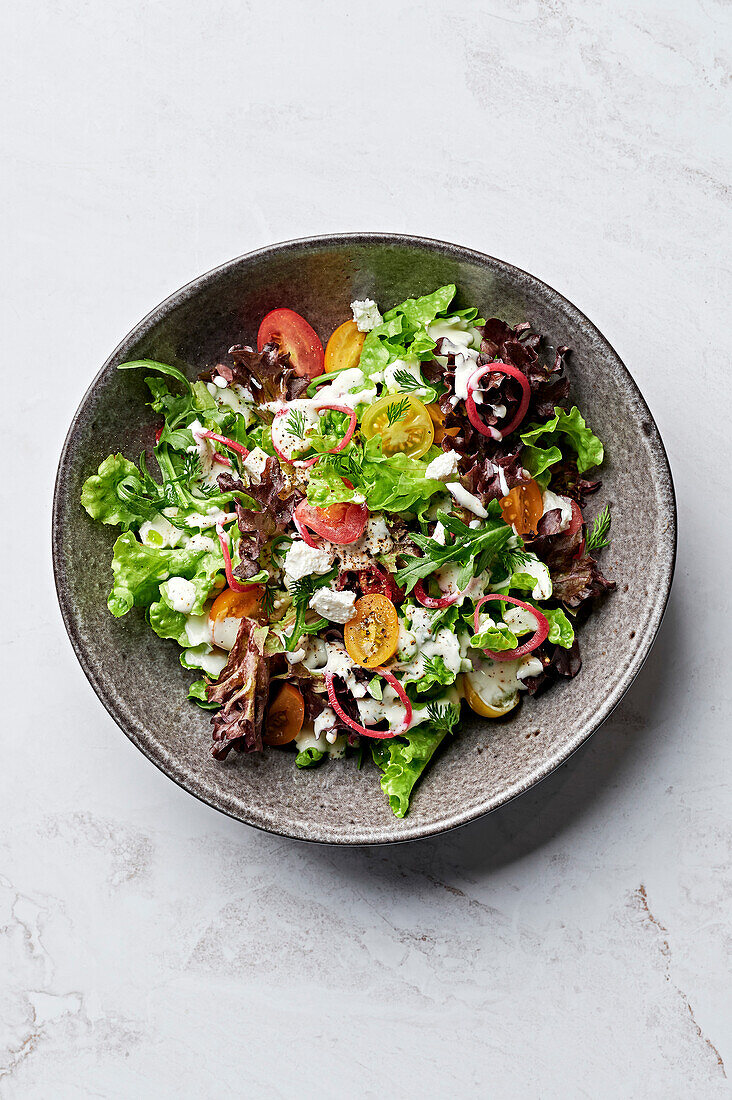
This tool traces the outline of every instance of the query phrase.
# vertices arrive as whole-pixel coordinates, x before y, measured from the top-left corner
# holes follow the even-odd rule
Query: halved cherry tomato
[[[266,718],[263,740],[266,744],[279,746],[291,742],[301,731],[304,719],[304,701],[301,692],[293,685],[285,683],[269,707]]]
[[[410,458],[418,458],[425,454],[432,445],[434,438],[434,428],[432,419],[426,406],[416,397],[400,393],[384,395],[366,410],[361,425],[361,431],[368,440],[378,434],[381,436],[383,454],[389,457],[401,451]]]
[[[513,525],[516,533],[522,536],[531,535],[536,535],[538,523],[543,514],[543,502],[541,489],[533,479],[528,482],[517,486],[510,490],[508,494],[500,499],[499,505],[503,519],[508,525]]]
[[[316,507],[303,500],[296,507],[294,517],[301,524],[323,538],[337,545],[348,545],[358,540],[364,532],[369,513],[366,505],[349,502],[333,504],[326,508]]]
[[[353,661],[364,668],[375,668],[383,664],[393,656],[398,647],[399,627],[397,612],[392,602],[385,595],[374,593],[361,597],[355,604],[355,616],[344,625],[344,639],[347,652]]]
[[[444,424],[445,420],[445,415],[438,403],[432,403],[426,406],[427,411],[432,419],[434,431],[434,444],[441,447],[444,437],[452,437],[458,434],[459,430],[458,426],[445,428]]]
[[[269,312],[260,324],[257,340],[258,351],[262,349],[266,343],[275,342],[283,353],[288,353],[298,376],[313,378],[323,373],[324,357],[323,347],[315,331],[304,318],[290,309],[280,308]]]
[[[361,353],[366,333],[359,331],[354,321],[347,321],[338,327],[329,338],[325,351],[324,371],[329,372],[344,369],[358,367]]]
[[[571,499],[572,517],[569,526],[566,531],[567,536],[572,535],[578,531],[584,522],[581,510],[575,501]]]
[[[262,599],[264,592],[262,586],[254,584],[248,586],[242,591],[235,591],[226,587],[216,598],[209,612],[209,617],[213,623],[226,618],[256,618],[261,612]]]
[[[263,588],[258,585],[244,586],[241,591],[225,588],[215,599],[209,612],[209,625],[213,644],[227,651],[233,649],[241,621],[244,617],[259,619],[262,613]]]
[[[496,718],[501,717],[515,708],[519,700],[518,692],[508,694],[502,698],[497,699],[492,696],[494,702],[488,702],[486,698],[485,684],[481,682],[482,673],[478,672],[464,674],[463,685],[465,698],[471,709],[476,713],[484,717]]]

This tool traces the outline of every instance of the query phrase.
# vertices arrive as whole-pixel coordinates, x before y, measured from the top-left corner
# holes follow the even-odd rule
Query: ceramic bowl
[[[294,838],[343,844],[394,842],[429,836],[470,821],[498,807],[548,775],[596,730],[618,703],[642,665],[661,623],[672,579],[676,537],[674,494],[669,466],[655,422],[628,370],[599,331],[574,305],[532,275],[477,251],[432,240],[398,235],[346,234],[281,243],[240,257],[194,280],[151,312],[119,345],[93,380],[73,420],[61,456],[54,498],[53,549],[56,583],[64,621],[80,663],[104,706],[135,745],[176,783],[215,808],[253,826]],[[185,699],[191,675],[179,666],[177,645],[154,636],[137,608],[118,621],[107,612],[111,548],[118,531],[92,522],[78,503],[82,483],[108,453],[119,451],[134,459],[149,442],[151,417],[142,372],[117,372],[119,362],[146,357],[174,364],[193,376],[237,342],[254,342],[260,318],[282,304],[306,316],[324,339],[348,316],[351,300],[372,296],[384,307],[449,282],[457,284],[459,305],[477,304],[486,316],[496,315],[514,324],[528,319],[551,345],[569,344],[572,396],[607,447],[600,494],[593,498],[593,513],[608,501],[613,506],[612,547],[603,553],[602,569],[618,588],[581,629],[582,672],[536,699],[527,699],[507,721],[488,721],[465,713],[459,733],[433,763],[414,796],[406,819],[392,816],[372,765],[358,772],[352,760],[333,761],[316,770],[297,771],[291,753],[275,749],[252,755],[231,754],[225,765],[211,759],[209,715]]]

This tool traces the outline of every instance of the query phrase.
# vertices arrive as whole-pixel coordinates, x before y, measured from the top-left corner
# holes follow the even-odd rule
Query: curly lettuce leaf
[[[155,633],[162,638],[175,640],[181,647],[190,645],[186,632],[186,617],[184,613],[172,610],[163,600],[157,600],[150,605],[147,614],[147,619]]]
[[[307,491],[308,502],[319,507],[327,507],[332,504],[354,500],[358,493],[363,496],[370,511],[411,512],[419,513],[424,510],[431,497],[444,491],[443,483],[426,477],[427,461],[408,457],[402,453],[387,457],[383,455],[381,437],[375,436],[363,446],[355,445],[327,462],[321,462],[312,469]],[[351,490],[344,482],[344,476],[355,486]]]
[[[518,639],[515,633],[504,623],[496,623],[486,627],[471,638],[470,647],[477,649],[487,649],[497,652],[508,651],[516,648],[518,644]]]
[[[431,359],[435,343],[426,331],[428,326],[439,315],[445,314],[456,292],[455,284],[448,284],[427,295],[406,300],[385,313],[382,324],[367,333],[360,357],[359,367],[367,377],[384,370],[391,361],[408,357]]]
[[[428,724],[415,729],[400,737],[387,740],[375,741],[372,745],[372,755],[375,763],[382,773],[380,783],[395,816],[402,818],[406,815],[413,790],[439,745],[445,738],[447,731]]]
[[[539,608],[549,621],[549,628],[548,641],[567,649],[571,648],[574,641],[575,635],[573,627],[568,617],[562,609],[553,609]]]
[[[118,453],[109,456],[100,464],[97,474],[90,476],[84,483],[81,494],[81,502],[90,517],[105,524],[119,526],[126,530],[132,527],[138,527],[147,516],[119,496],[117,490],[119,485],[127,478],[139,479],[139,472],[134,464]]]
[[[191,613],[200,614],[218,573],[224,570],[223,558],[220,551],[155,548],[140,543],[130,531],[117,538],[114,546],[112,563],[113,583],[108,602],[109,611],[116,617],[124,615],[134,606],[149,606],[160,598],[160,584],[172,577],[183,577],[193,582],[196,588],[196,600]]]
[[[204,679],[200,679],[195,681],[190,685],[187,697],[198,704],[202,709],[211,710],[218,709],[219,703],[212,703],[207,700],[206,689],[208,685],[208,681]]]
[[[569,412],[559,407],[555,408],[555,415],[543,424],[531,426],[520,434],[521,441],[527,446],[526,459],[530,471],[535,477],[562,458],[560,446],[566,436],[577,455],[577,466],[580,473],[602,463],[604,455],[603,444],[587,425],[578,409],[575,405]]]
[[[308,748],[296,754],[295,763],[297,768],[302,769],[316,766],[322,762],[326,755],[323,751],[313,748]]]

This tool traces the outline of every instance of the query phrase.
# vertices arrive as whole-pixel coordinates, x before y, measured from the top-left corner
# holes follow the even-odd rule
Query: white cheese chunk
[[[252,485],[259,485],[269,456],[260,447],[255,447],[249,453],[242,463],[243,467],[248,474]]]
[[[549,490],[545,490],[542,495],[543,507],[543,514],[545,515],[550,511],[557,509],[561,511],[559,531],[565,531],[570,525],[572,517],[572,507],[571,502],[568,498],[555,494]]]
[[[353,319],[356,323],[358,330],[362,332],[367,332],[381,324],[383,319],[378,309],[376,302],[368,298],[363,300],[354,300],[351,304]]]
[[[328,588],[321,588],[316,591],[310,600],[309,605],[317,614],[333,622],[344,624],[354,617],[354,607],[356,599],[356,593],[347,591],[334,591]]]
[[[334,557],[334,551],[328,548],[310,547],[304,541],[295,540],[287,552],[284,562],[285,573],[291,580],[299,580],[312,573],[322,574],[328,572],[332,565]]]
[[[425,474],[426,478],[433,479],[445,482],[457,476],[460,456],[456,451],[452,450],[444,451],[429,463],[426,469]]]

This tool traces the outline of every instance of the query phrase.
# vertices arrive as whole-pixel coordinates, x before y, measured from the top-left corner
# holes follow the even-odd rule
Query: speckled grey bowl
[[[295,838],[345,844],[381,843],[424,837],[466,823],[501,805],[547,775],[583,743],[612,711],[641,667],[661,623],[672,579],[676,538],[674,493],[668,463],[654,420],[628,371],[599,331],[569,301],[528,273],[473,250],[427,239],[377,234],[350,234],[287,242],[243,256],[193,281],[149,314],[121,343],[92,382],[69,430],[60,462],[54,500],[53,551],[57,589],[65,625],[84,672],[108,711],[136,746],[179,785],[216,808],[251,825]],[[526,700],[510,719],[497,723],[466,716],[458,736],[433,763],[404,820],[393,818],[372,767],[357,771],[352,760],[337,761],[313,771],[297,772],[290,753],[275,749],[218,763],[209,756],[209,716],[185,699],[191,675],[180,668],[177,645],[156,638],[137,609],[117,621],[106,610],[111,550],[117,531],[93,523],[79,505],[80,485],[110,451],[122,451],[133,459],[149,441],[151,417],[142,372],[116,372],[117,363],[147,356],[197,373],[235,342],[254,341],[259,320],[268,310],[285,304],[306,316],[324,338],[348,315],[351,299],[371,296],[385,307],[448,282],[456,282],[461,304],[478,304],[486,316],[498,315],[512,323],[527,320],[553,344],[569,344],[573,396],[608,449],[600,497],[593,500],[593,510],[609,500],[613,507],[613,543],[604,556],[603,569],[619,586],[580,632],[584,666],[578,678],[558,685],[537,700]]]

